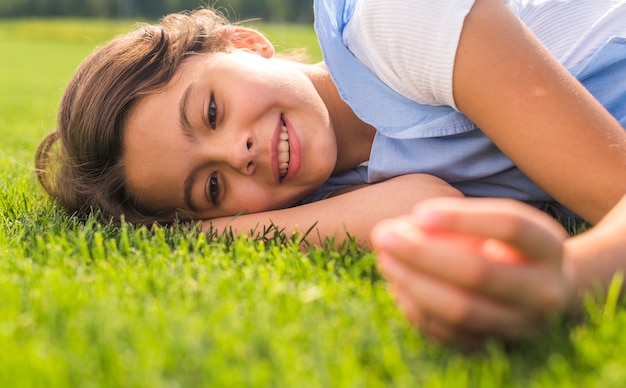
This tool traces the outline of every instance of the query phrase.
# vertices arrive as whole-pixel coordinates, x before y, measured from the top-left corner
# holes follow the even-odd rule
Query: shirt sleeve
[[[452,0],[448,1],[436,0],[360,0],[343,32],[344,43],[356,57],[386,84],[397,92],[419,103],[431,105],[446,105],[458,110],[454,102],[452,80],[454,61],[464,21],[475,0]]]

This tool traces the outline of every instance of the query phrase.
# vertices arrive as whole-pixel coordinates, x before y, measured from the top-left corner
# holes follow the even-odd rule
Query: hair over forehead
[[[124,124],[130,110],[141,97],[156,92],[165,86],[173,76],[183,60],[190,54],[219,52],[230,49],[236,27],[228,22],[223,15],[210,8],[203,8],[190,13],[169,14],[157,25],[141,24],[133,31],[115,38],[95,51],[81,63],[70,81],[62,99],[58,114],[56,131],[47,136],[40,145],[36,157],[37,174],[43,187],[68,213],[82,217],[99,210],[108,218],[119,219],[123,214],[129,222],[138,223],[166,222],[172,220],[174,213],[153,214],[141,206],[141,198],[134,197],[127,188],[122,157]]]

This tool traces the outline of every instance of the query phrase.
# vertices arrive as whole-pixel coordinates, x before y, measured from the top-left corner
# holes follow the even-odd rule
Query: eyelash
[[[206,184],[206,195],[215,206],[217,205],[220,192],[219,178],[218,177],[217,172],[213,172],[209,177]],[[214,99],[214,95],[215,94],[211,93],[209,102],[207,110],[207,122],[211,129],[215,129],[217,120],[218,113],[218,109]]]
[[[216,205],[218,201],[218,197],[220,192],[219,181],[217,174],[217,172],[213,172],[209,177],[206,184],[206,194],[213,204]]]
[[[216,129],[216,124],[218,112],[217,106],[214,99],[214,95],[212,94],[211,93],[210,100],[207,111],[207,122],[212,129]]]

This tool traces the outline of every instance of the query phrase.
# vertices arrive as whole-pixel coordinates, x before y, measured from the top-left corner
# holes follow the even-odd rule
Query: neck
[[[306,65],[305,71],[322,98],[328,110],[337,141],[337,160],[334,172],[336,173],[349,170],[364,162],[369,160],[372,145],[376,129],[358,118],[348,104],[342,100],[325,64],[320,63],[313,65]]]

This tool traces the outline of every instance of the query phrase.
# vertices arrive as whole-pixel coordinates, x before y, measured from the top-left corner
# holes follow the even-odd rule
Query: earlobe
[[[274,47],[267,37],[257,30],[244,27],[237,27],[233,39],[233,45],[237,48],[250,50],[266,58],[274,57],[275,51]]]

